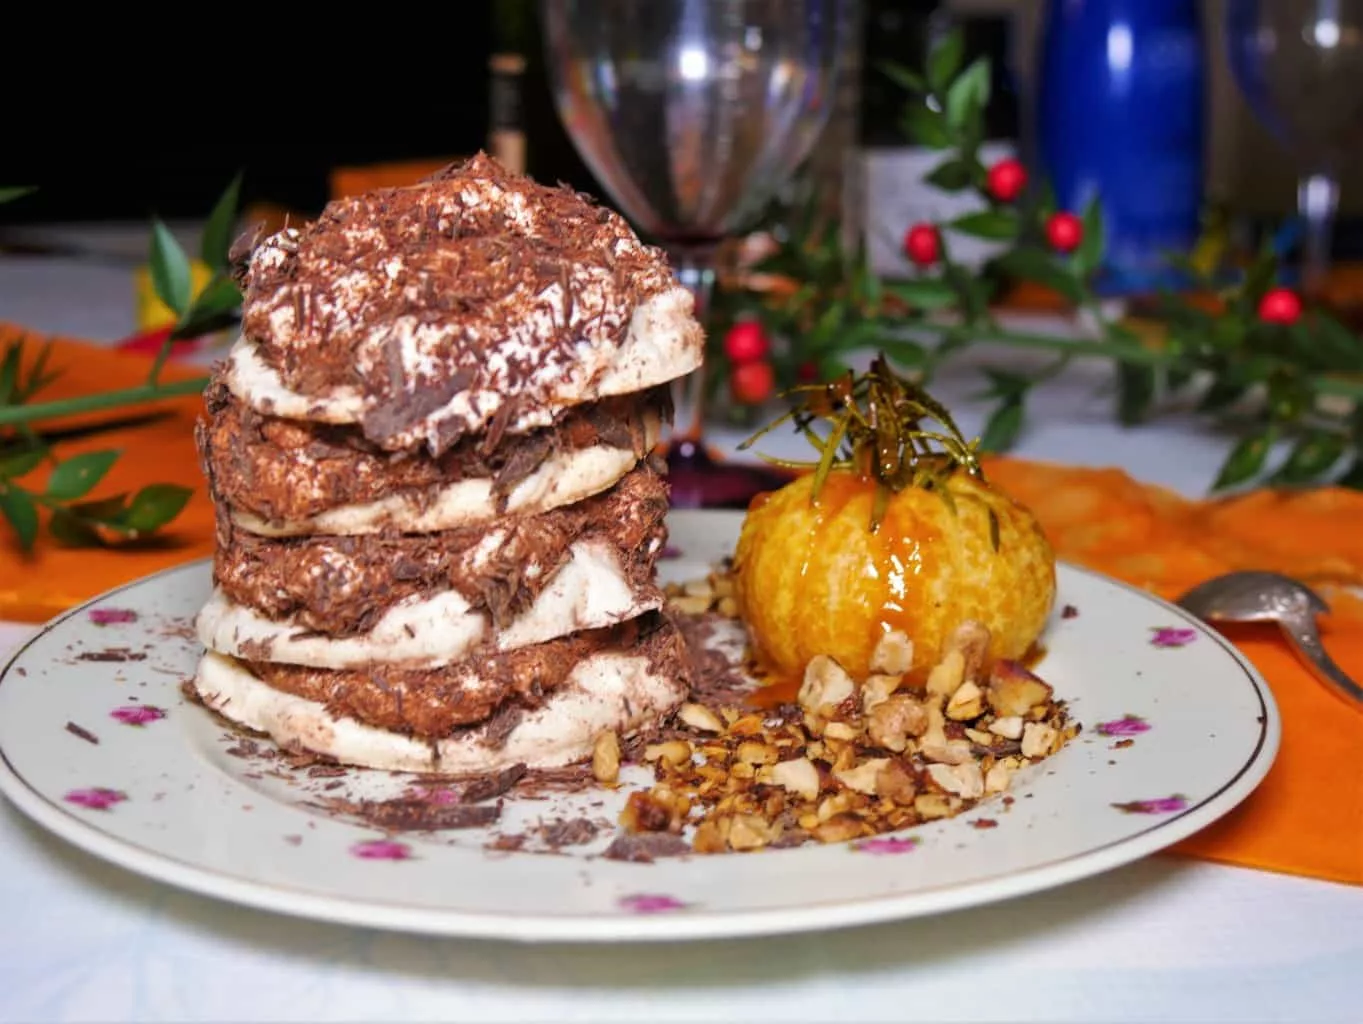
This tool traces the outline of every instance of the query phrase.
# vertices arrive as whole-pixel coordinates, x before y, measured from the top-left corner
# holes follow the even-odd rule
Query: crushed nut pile
[[[913,661],[912,642],[903,633],[889,633],[878,643],[869,677],[857,682],[832,658],[818,655],[808,664],[796,702],[766,711],[690,703],[679,709],[670,737],[646,746],[642,758],[653,765],[655,785],[630,794],[620,822],[628,831],[680,834],[689,827],[695,852],[716,853],[858,839],[956,815],[987,797],[1006,792],[1016,770],[1055,753],[1080,731],[1050,687],[1018,662],[984,663],[991,635],[980,622],[963,622],[920,690],[904,679]],[[723,570],[673,593],[678,610],[714,611],[733,594]],[[619,778],[621,751],[618,738],[609,732],[598,739],[592,768],[597,781],[613,785]]]
[[[678,613],[689,615],[702,615],[711,612],[730,619],[738,618],[738,606],[734,595],[735,591],[729,561],[718,564],[705,578],[680,583],[670,582],[663,586],[669,608]]]

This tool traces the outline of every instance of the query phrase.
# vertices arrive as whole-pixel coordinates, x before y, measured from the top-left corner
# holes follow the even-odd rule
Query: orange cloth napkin
[[[988,478],[1036,513],[1061,559],[1084,565],[1173,599],[1206,577],[1240,568],[1282,571],[1318,587],[1333,608],[1321,621],[1323,642],[1347,673],[1363,680],[1363,602],[1338,586],[1363,584],[1363,493],[1330,487],[1289,492],[1256,491],[1219,500],[1193,501],[1136,481],[1120,471],[1076,468],[998,457],[984,462]],[[1363,773],[1355,768],[1363,742],[1363,709],[1341,698],[1311,675],[1272,627],[1228,627],[1224,632],[1267,679],[1281,713],[1283,732],[1279,754],[1267,778],[1241,806],[1174,848],[1175,852],[1216,861],[1363,885]]]
[[[1363,494],[1327,488],[1290,494],[1259,492],[1219,501],[1195,502],[1135,481],[1120,471],[1083,469],[1004,458],[985,463],[991,479],[1037,512],[1061,558],[1091,567],[1171,598],[1205,577],[1234,568],[1275,568],[1325,586],[1335,612],[1322,622],[1326,644],[1346,670],[1363,678],[1363,603],[1329,585],[1363,583]],[[1268,778],[1242,806],[1175,849],[1190,857],[1363,884],[1363,773],[1355,767],[1363,744],[1363,711],[1346,703],[1313,679],[1272,631],[1235,632],[1231,637],[1268,679],[1283,715],[1284,733],[1280,754]],[[163,568],[212,553],[212,512],[201,477],[191,432],[202,401],[194,395],[155,405],[156,418],[58,445],[61,455],[117,446],[126,453],[91,497],[109,495],[157,481],[194,485],[195,495],[179,518],[148,544],[117,551],[62,548],[44,535],[32,556],[24,556],[0,524],[0,619],[41,621],[105,590]],[[146,358],[61,340],[54,345],[50,365],[65,372],[42,396],[51,399],[140,384],[149,366]],[[123,413],[103,413],[44,425],[46,431],[105,421]],[[181,379],[195,372],[174,365],[166,370],[167,379]],[[0,326],[0,344],[16,335],[15,329]],[[29,343],[31,359],[42,338]]]
[[[134,409],[119,409],[44,422],[36,427],[48,437],[97,424],[124,421],[127,425],[55,444],[56,451],[62,459],[86,451],[118,449],[124,453],[88,498],[95,499],[133,491],[151,483],[172,483],[194,487],[194,495],[177,518],[144,542],[115,551],[64,547],[46,535],[46,523],[32,554],[23,554],[8,523],[0,520],[0,619],[40,622],[104,591],[166,567],[212,554],[213,516],[193,441],[193,424],[203,405],[199,395],[189,395]],[[151,364],[149,358],[73,341],[55,339],[46,368],[62,375],[32,400],[37,403],[144,384]],[[45,339],[0,323],[0,348],[23,336],[25,366],[36,357]],[[167,365],[161,376],[165,382],[203,375],[204,369]],[[46,469],[40,469],[18,481],[27,489],[37,490],[45,483]]]

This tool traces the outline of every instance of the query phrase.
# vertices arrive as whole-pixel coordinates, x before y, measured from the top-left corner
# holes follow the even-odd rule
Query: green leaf
[[[66,512],[87,523],[98,523],[104,525],[117,525],[127,508],[128,492],[118,494],[96,500],[72,503],[66,507]]]
[[[191,299],[192,283],[190,263],[183,249],[163,222],[156,218],[153,224],[150,260],[150,270],[153,287],[158,298],[179,317],[187,310]]]
[[[21,404],[28,401],[38,392],[61,376],[61,371],[46,372],[46,367],[52,351],[52,341],[44,343],[28,369],[27,378],[18,382],[10,398],[11,404]]]
[[[226,266],[235,228],[241,181],[240,171],[233,179],[216,203],[207,220],[201,239],[201,258],[208,267],[217,269]]]
[[[1244,396],[1250,387],[1249,383],[1231,375],[1214,379],[1197,405],[1197,411],[1205,413],[1219,412],[1234,404]]]
[[[939,94],[945,93],[961,67],[965,52],[965,41],[963,32],[959,29],[953,29],[940,40],[932,49],[927,58],[927,81],[932,90]]]
[[[1363,490],[1363,455],[1355,458],[1353,462],[1347,470],[1336,479],[1335,483],[1339,486],[1356,490]]]
[[[69,547],[87,547],[100,546],[104,543],[94,526],[80,519],[64,509],[55,509],[49,521],[49,531],[56,540]]]
[[[953,157],[948,159],[935,167],[924,177],[927,182],[947,192],[958,192],[967,188],[973,182],[972,165],[961,159]]]
[[[891,359],[903,367],[918,368],[926,361],[926,352],[922,345],[908,339],[896,338],[881,338],[879,346],[880,350]]]
[[[60,501],[67,501],[82,497],[95,487],[113,465],[121,453],[115,450],[105,450],[76,455],[58,464],[49,478],[45,496]]]
[[[1007,398],[997,406],[988,418],[979,443],[979,449],[985,452],[1000,453],[1009,450],[1015,443],[1023,422],[1024,410],[1022,398]]]
[[[1269,452],[1276,437],[1276,428],[1271,425],[1259,433],[1245,437],[1234,446],[1223,463],[1212,489],[1218,491],[1247,481],[1257,476],[1263,469]]]
[[[1165,373],[1165,380],[1166,386],[1171,393],[1177,393],[1187,386],[1193,378],[1195,372],[1190,368],[1179,366],[1170,366]]]
[[[171,335],[171,340],[198,337],[220,326],[236,314],[241,304],[241,293],[234,281],[225,276],[215,276],[204,288],[188,310],[182,315]]]
[[[3,358],[0,362],[0,405],[7,405],[13,403],[18,389],[19,377],[22,354],[22,343],[14,342],[6,347]]]
[[[7,187],[0,187],[0,203],[7,203],[22,197],[36,191],[38,186],[9,186]]]
[[[1046,251],[1030,247],[1020,247],[1004,253],[999,257],[998,266],[1008,274],[1043,285],[1059,293],[1072,302],[1082,302],[1083,294],[1080,285],[1065,267],[1061,265]]]
[[[950,229],[973,237],[992,240],[1012,240],[1016,238],[1020,227],[1020,220],[1016,211],[1008,208],[982,210],[963,215],[949,222],[945,226]]]
[[[38,527],[38,514],[36,505],[29,493],[13,488],[0,489],[0,512],[17,533],[22,550],[30,551],[37,537]]]
[[[833,355],[825,355],[819,359],[818,366],[819,378],[824,381],[830,381],[846,375],[849,371],[847,364]]]
[[[0,458],[0,480],[16,479],[25,476],[41,465],[47,454],[46,449],[37,447],[11,454]]]
[[[913,308],[929,311],[934,311],[951,307],[958,302],[957,292],[946,282],[937,278],[920,278],[901,281],[887,282],[884,289]]]
[[[988,58],[980,57],[970,64],[965,71],[956,78],[946,92],[945,109],[947,123],[956,128],[961,128],[973,119],[977,119],[987,104],[991,87],[991,72]]]
[[[909,92],[919,94],[928,91],[927,84],[921,75],[902,65],[887,61],[879,61],[876,66],[879,71],[888,78]]]
[[[1128,364],[1119,364],[1117,371],[1118,417],[1121,423],[1126,426],[1136,425],[1144,418],[1150,407],[1155,395],[1156,374],[1153,367]]]
[[[193,493],[192,489],[171,484],[152,484],[141,489],[133,496],[125,514],[120,519],[119,526],[134,533],[149,533],[170,522],[183,510]]]
[[[1083,234],[1080,244],[1073,253],[1071,259],[1075,272],[1082,276],[1087,276],[1098,268],[1102,259],[1105,242],[1105,230],[1102,210],[1099,198],[1095,193],[1090,199],[1082,216]]]
[[[921,103],[908,106],[902,117],[901,128],[907,138],[931,149],[942,149],[950,146],[951,138],[946,121],[942,114]]]
[[[1008,400],[1019,400],[1024,396],[1033,384],[1033,379],[1022,374],[992,367],[983,367],[982,372],[990,381],[991,387],[982,397],[996,397]]]
[[[1317,480],[1334,467],[1347,448],[1347,439],[1337,432],[1321,430],[1310,430],[1303,435],[1294,446],[1287,460],[1269,478],[1270,483],[1290,485],[1307,483]]]

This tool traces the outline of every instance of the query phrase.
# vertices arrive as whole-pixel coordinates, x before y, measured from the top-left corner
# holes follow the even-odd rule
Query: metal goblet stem
[[[1308,292],[1323,286],[1330,266],[1330,242],[1338,205],[1340,172],[1353,160],[1363,133],[1363,97],[1357,85],[1363,72],[1363,0],[1228,0],[1225,15],[1225,37],[1234,80],[1256,116],[1293,154],[1301,170],[1297,206],[1304,225],[1302,280]]]
[[[679,280],[694,295],[697,315],[705,323],[716,272],[715,259],[719,244],[739,230],[784,186],[811,150],[834,102],[836,78],[856,0],[542,0],[546,56],[559,115],[585,162],[614,202],[645,236],[668,251]],[[681,458],[709,462],[702,441],[704,369],[682,382],[677,395],[677,421],[690,424],[673,438],[668,455],[674,469]],[[674,502],[694,503],[679,495],[674,474]]]

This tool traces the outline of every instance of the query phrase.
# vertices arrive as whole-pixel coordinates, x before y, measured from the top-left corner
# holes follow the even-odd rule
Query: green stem
[[[150,384],[35,404],[0,407],[0,426],[9,426],[150,402],[183,395],[201,393],[210,378],[199,377],[165,384]]]
[[[1116,341],[1101,341],[1056,337],[1001,330],[984,331],[970,330],[968,334],[972,341],[1052,351],[1076,357],[1095,357],[1115,359],[1128,364],[1156,367],[1175,365],[1181,361],[1159,350]],[[1323,375],[1311,377],[1309,384],[1314,394],[1363,399],[1363,375],[1359,379]],[[913,329],[929,329],[945,335],[957,327],[924,321],[913,323]],[[1188,369],[1200,369],[1195,365],[1188,365]]]

